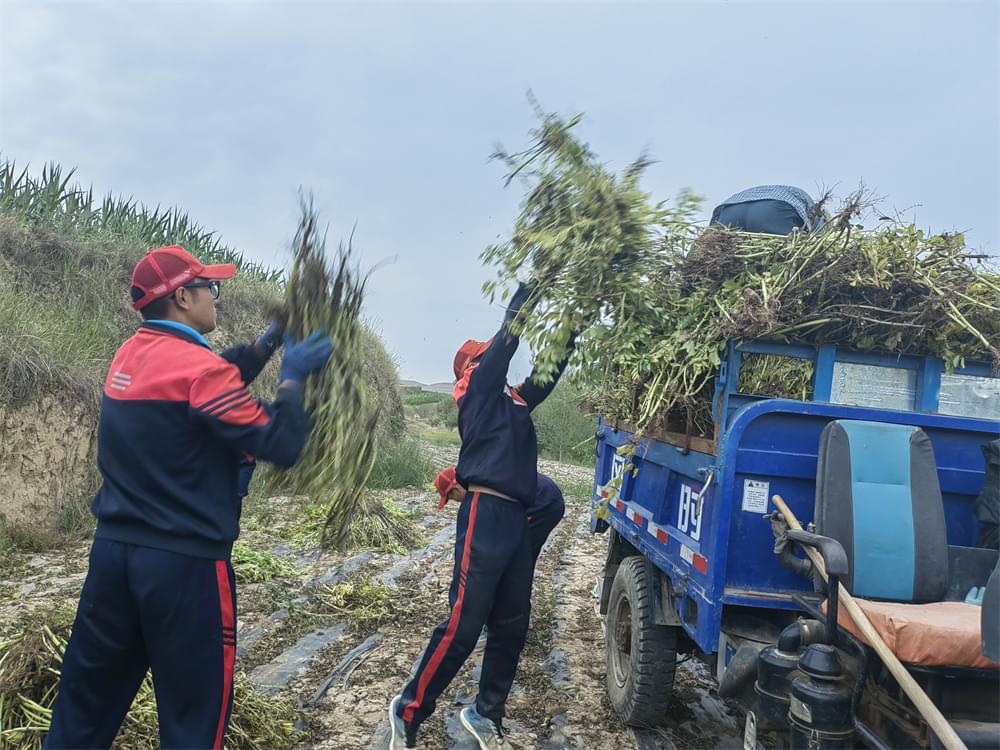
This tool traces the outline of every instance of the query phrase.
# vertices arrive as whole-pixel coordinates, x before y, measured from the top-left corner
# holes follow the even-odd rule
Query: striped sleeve
[[[309,427],[298,388],[282,388],[273,404],[260,401],[253,397],[241,377],[238,367],[221,359],[192,381],[189,397],[189,406],[193,417],[203,422],[221,439],[236,449],[281,466],[291,466],[296,462],[304,446]]]
[[[190,401],[191,407],[202,415],[234,425],[266,425],[270,419],[265,409],[250,393],[240,374],[239,368],[235,365],[227,362],[211,368],[194,381],[191,388]]]

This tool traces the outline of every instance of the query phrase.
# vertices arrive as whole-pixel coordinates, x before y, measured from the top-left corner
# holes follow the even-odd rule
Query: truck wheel
[[[652,727],[663,723],[672,692],[676,662],[677,631],[675,627],[655,624],[653,590],[658,572],[645,557],[631,556],[621,562],[612,585],[606,619],[606,656],[607,686],[610,702],[625,724],[638,727]]]

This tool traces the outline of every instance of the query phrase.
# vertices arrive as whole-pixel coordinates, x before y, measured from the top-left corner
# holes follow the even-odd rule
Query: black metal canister
[[[853,686],[845,675],[835,647],[827,644],[812,644],[804,650],[798,664],[799,674],[791,680],[790,700],[788,718],[791,729],[790,747],[794,750],[838,750],[851,748],[854,731],[853,724]]]
[[[800,654],[796,651],[783,651],[776,644],[763,649],[758,657],[757,680],[754,687],[758,697],[759,717],[763,726],[773,728],[788,727],[789,698],[792,678],[796,675]]]

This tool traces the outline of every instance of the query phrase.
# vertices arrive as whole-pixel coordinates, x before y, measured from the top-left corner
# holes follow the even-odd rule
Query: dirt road
[[[566,493],[567,513],[540,558],[534,586],[532,628],[507,711],[512,750],[559,750],[573,748],[682,748],[741,747],[736,718],[711,689],[706,669],[691,660],[680,666],[668,731],[636,733],[620,724],[608,705],[604,685],[604,646],[602,624],[596,608],[596,588],[604,557],[606,539],[589,534],[590,470],[543,461],[542,469],[558,481]],[[412,495],[396,501],[405,508],[427,511],[419,520],[428,543],[405,555],[348,559],[349,567],[363,565],[364,573],[398,591],[394,617],[372,632],[348,632],[323,649],[302,675],[293,678],[285,689],[295,694],[305,707],[311,747],[335,750],[382,748],[386,743],[385,707],[392,696],[399,691],[421,655],[433,627],[444,618],[453,559],[454,505],[440,513],[433,512],[435,497],[429,494]],[[483,643],[440,701],[438,711],[422,726],[420,746],[429,750],[475,750],[458,721],[459,710],[474,699]],[[433,448],[435,461],[443,466],[455,459],[452,450]],[[288,657],[288,651],[273,658],[278,664]],[[266,637],[257,648],[266,648]]]
[[[296,515],[295,502],[281,497],[266,502],[266,512],[248,520],[245,542],[256,549],[265,549],[298,565],[303,575],[239,586],[238,667],[264,690],[289,697],[302,708],[302,747],[330,750],[358,750],[385,747],[385,708],[415,666],[434,626],[445,617],[453,556],[455,506],[435,512],[436,494],[412,491],[392,493],[398,505],[413,512],[423,540],[417,549],[398,554],[364,552],[345,555],[299,552],[281,541],[281,527]],[[714,694],[706,669],[694,659],[679,665],[668,727],[664,731],[636,733],[622,725],[608,705],[604,684],[604,638],[595,598],[607,540],[589,533],[590,470],[544,462],[542,468],[564,487],[567,515],[554,532],[539,561],[534,587],[531,631],[508,706],[511,750],[555,750],[593,748],[689,748],[742,747],[736,715]],[[0,593],[16,595],[0,607],[2,616],[38,600],[74,599],[82,582],[83,548],[75,553],[30,557]],[[440,701],[437,712],[422,727],[420,747],[430,750],[475,750],[457,719],[460,708],[474,699],[483,643]],[[323,595],[333,583],[364,578],[389,587],[391,616],[376,627],[361,625],[323,605]],[[433,448],[435,462],[445,465],[455,458],[450,449]]]

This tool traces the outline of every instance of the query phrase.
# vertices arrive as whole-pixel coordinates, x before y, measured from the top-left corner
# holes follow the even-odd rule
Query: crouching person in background
[[[528,529],[533,563],[537,563],[541,550],[551,533],[565,515],[565,504],[563,495],[557,484],[548,476],[538,472],[537,479],[537,491],[533,501],[527,508]],[[439,472],[434,483],[440,497],[438,506],[440,510],[449,501],[461,503],[468,491],[458,483],[456,476],[456,467],[452,466]]]
[[[273,328],[252,348],[230,351],[228,360],[213,351],[203,336],[214,329],[221,282],[236,274],[232,264],[206,265],[175,245],[150,251],[137,265],[132,275],[132,306],[142,314],[144,324],[117,352],[105,381],[98,435],[98,463],[103,482],[91,506],[98,521],[87,574],[66,652],[46,748],[109,748],[148,669],[152,669],[162,748],[221,748],[232,706],[236,634],[235,580],[229,557],[239,530],[241,456],[245,454],[289,468],[298,460],[310,430],[301,392],[306,377],[326,364],[332,343],[319,332],[301,342],[286,342],[276,398],[271,404],[256,400],[247,390],[246,381],[255,377],[276,347],[280,332]]]

